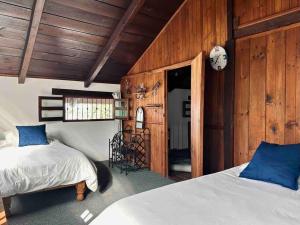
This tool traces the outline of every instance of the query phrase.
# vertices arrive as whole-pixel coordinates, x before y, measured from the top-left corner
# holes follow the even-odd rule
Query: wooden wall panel
[[[210,51],[214,45],[218,45],[225,46],[227,39],[227,0],[187,0],[178,12],[163,30],[142,56],[132,68],[128,74],[136,74],[146,72],[155,69],[193,59],[202,51],[206,52],[206,59]],[[223,129],[224,129],[223,111],[224,103],[224,72],[214,72],[208,65],[205,70],[206,77],[205,84],[205,104],[204,108],[205,126],[204,131],[205,135],[204,146],[204,173],[210,173],[219,171],[224,169]],[[147,79],[150,79],[148,75]]]
[[[123,78],[121,85],[122,93],[123,97],[129,98],[130,110],[130,116],[129,120],[124,122],[124,126],[130,125],[132,128],[135,128],[135,119],[136,111],[137,107],[143,107],[144,111],[145,121],[145,128],[149,128],[151,133],[151,170],[159,173],[164,176],[167,175],[166,158],[167,156],[164,150],[166,145],[165,141],[167,133],[165,131],[166,127],[165,120],[166,101],[165,84],[165,72],[156,72],[149,74],[139,74]],[[152,88],[159,80],[160,86],[156,95],[154,95],[150,92],[147,93],[146,98],[142,99],[136,99],[135,93],[137,85],[143,83],[149,92]],[[127,80],[131,86],[131,94],[125,94],[125,83]],[[146,107],[152,104],[161,104],[163,107]],[[135,132],[139,132],[138,128],[133,130],[135,130]]]
[[[291,29],[286,32],[286,90],[285,123],[287,124],[285,127],[285,143],[294,143],[300,139],[299,130],[297,128],[299,120],[300,110],[300,82],[299,84],[300,79],[299,75],[300,71],[299,67],[300,63],[300,58],[296,56],[299,55],[300,29]]]
[[[284,133],[285,111],[285,56],[285,32],[276,32],[271,34],[267,38],[267,43],[266,80],[266,140],[273,143],[284,144]]]
[[[242,162],[247,161],[248,157],[248,151],[242,151],[248,149],[249,143],[248,137],[249,133],[249,102],[250,98],[249,94],[250,82],[250,40],[238,40],[236,43],[236,55],[240,57],[236,57],[235,68],[236,73],[235,80],[235,96],[234,119],[234,130],[235,134],[234,143],[234,164],[238,164],[241,160]]]
[[[265,140],[269,142],[281,144],[300,143],[300,79],[300,26],[296,27],[292,26],[269,32],[240,39],[236,41],[236,59],[235,94],[235,116],[234,161],[236,165],[249,161],[261,141]]]
[[[221,140],[224,140],[224,130],[220,128],[211,128],[204,127],[204,147],[203,158],[204,174],[214,173],[219,171],[224,170],[224,158],[224,142]]]
[[[266,37],[259,37],[259,38],[251,40],[250,45],[250,85],[249,90],[250,94],[249,103],[249,151],[251,155],[254,152],[261,140],[265,139],[265,89],[266,53]],[[236,56],[237,59],[240,56]]]
[[[293,9],[297,7],[300,7],[300,1],[298,0],[234,0],[234,15],[237,20],[238,18],[238,25],[241,25],[261,19],[263,19],[269,16],[272,16],[278,13],[284,12]]]
[[[202,16],[201,18],[202,10],[201,1],[193,0],[188,0],[185,4],[173,19],[163,31],[156,39],[133,67],[128,74],[134,74],[148,71],[165,66],[177,63],[194,58],[201,52],[202,48]]]
[[[294,120],[296,117],[296,108],[297,102],[296,104],[297,95],[296,97],[297,76],[296,78],[297,73],[295,73],[297,60],[297,45],[296,47],[297,39],[297,32],[294,31],[296,30],[289,30],[288,32],[287,30],[286,41],[286,96],[286,101],[285,110],[286,108],[285,117],[285,121],[286,123],[297,122]],[[286,128],[285,126],[284,139],[285,143],[294,143],[296,140],[296,131],[295,126],[287,126]]]
[[[296,51],[296,62],[295,62],[293,71],[295,74],[296,80],[297,81],[293,84],[296,85],[295,90],[296,88],[295,107],[296,114],[294,118],[289,118],[289,120],[286,127],[288,129],[293,129],[295,132],[295,142],[300,140],[300,65],[300,29],[296,29],[291,31],[294,33],[289,35],[296,35],[296,43],[294,43],[294,44]],[[286,58],[292,57],[292,55],[291,55]],[[289,40],[287,37],[287,41]],[[288,63],[291,61],[287,61]]]

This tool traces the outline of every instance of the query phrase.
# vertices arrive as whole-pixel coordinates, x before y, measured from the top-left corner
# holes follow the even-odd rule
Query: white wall
[[[183,101],[187,101],[189,96],[191,95],[191,91],[186,89],[173,89],[172,91],[168,93],[168,124],[170,131],[170,149],[184,149],[188,148],[188,122],[191,119],[187,117],[183,117]]]
[[[17,78],[7,77],[0,77],[0,137],[4,130],[5,131],[15,130],[15,125],[32,125],[39,124],[38,119],[38,96],[51,96],[52,88],[58,88],[82,90],[97,91],[119,91],[120,87],[119,85],[109,84],[101,84],[93,83],[89,89],[83,88],[83,82],[39,79],[26,79],[26,83],[21,85],[18,82]],[[69,122],[65,123],[61,122],[47,122],[47,135],[58,139],[64,143],[81,151],[94,160],[108,160],[108,139],[113,137],[111,136],[118,131],[118,121],[99,121],[95,122]]]

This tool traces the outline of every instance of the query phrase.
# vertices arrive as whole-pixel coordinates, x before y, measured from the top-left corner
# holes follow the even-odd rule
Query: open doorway
[[[167,106],[168,118],[168,173],[170,178],[174,180],[180,181],[192,178],[191,153],[191,66],[187,66],[167,71],[167,89],[168,91],[167,96],[168,102],[167,100],[168,108]]]

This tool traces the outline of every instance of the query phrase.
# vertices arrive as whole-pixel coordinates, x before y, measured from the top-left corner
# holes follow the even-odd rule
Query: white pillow
[[[6,141],[7,140],[0,140],[0,149],[6,147],[8,147],[9,146]]]
[[[17,134],[15,132],[11,131],[8,131],[4,132],[4,133],[6,144],[12,146],[17,147],[19,144],[19,138]]]

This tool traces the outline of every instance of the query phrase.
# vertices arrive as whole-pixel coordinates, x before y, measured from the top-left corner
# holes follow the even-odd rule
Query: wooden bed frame
[[[64,185],[51,188],[41,190],[33,192],[26,193],[26,194],[33,193],[41,192],[46,191],[60,189],[68,187],[75,186],[76,192],[76,197],[77,201],[83,201],[85,196],[84,196],[86,189],[86,185],[85,181],[81,181],[81,182],[75,184],[69,185]],[[14,197],[12,196],[4,198],[3,199],[3,204],[6,216],[7,217],[11,216],[10,210],[11,206],[11,197]]]

